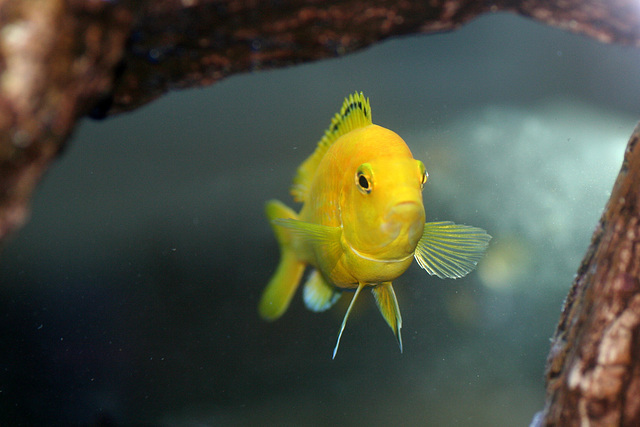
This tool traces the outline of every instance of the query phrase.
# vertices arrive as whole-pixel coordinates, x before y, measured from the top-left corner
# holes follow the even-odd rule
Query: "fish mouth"
[[[416,201],[410,200],[400,202],[393,205],[385,217],[388,220],[395,216],[403,217],[409,215],[413,215],[420,210],[420,205]]]
[[[424,216],[424,211],[421,205],[415,201],[404,201],[395,204],[389,209],[384,218],[385,223],[390,224],[394,223],[397,224],[403,224],[410,223]]]
[[[387,234],[389,244],[398,239],[405,239],[408,247],[411,247],[412,252],[421,236],[424,225],[424,209],[420,203],[411,200],[409,201],[404,201],[394,204],[384,217],[384,222],[382,226],[383,231]]]

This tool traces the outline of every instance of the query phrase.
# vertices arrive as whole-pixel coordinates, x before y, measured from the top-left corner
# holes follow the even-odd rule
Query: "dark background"
[[[471,426],[527,425],[544,401],[544,360],[562,304],[619,169],[625,145],[639,116],[640,50],[608,45],[506,14],[483,17],[452,33],[396,39],[347,57],[293,68],[235,76],[209,88],[175,92],[135,112],[98,122],[86,120],[62,157],[47,175],[34,200],[32,220],[4,248],[0,262],[0,417],[3,425],[133,424],[162,425],[412,425]],[[371,100],[374,122],[398,132],[431,174],[424,192],[427,220],[450,220],[482,227],[495,237],[478,270],[464,279],[441,281],[414,266],[394,283],[403,317],[404,354],[400,354],[395,341],[367,292],[356,304],[335,361],[330,357],[349,296],[323,315],[306,311],[298,293],[285,316],[271,325],[259,320],[256,309],[259,296],[278,260],[278,248],[262,212],[264,201],[275,196],[293,207],[288,189],[296,167],[311,153],[345,95],[361,89]]]

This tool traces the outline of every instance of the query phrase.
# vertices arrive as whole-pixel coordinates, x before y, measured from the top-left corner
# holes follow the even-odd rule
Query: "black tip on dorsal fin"
[[[341,110],[334,117],[329,128],[325,133],[325,137],[330,139],[330,145],[340,136],[352,130],[372,124],[371,111],[369,100],[361,93],[356,92],[344,100]]]
[[[291,191],[296,201],[305,201],[310,182],[320,162],[329,148],[338,139],[342,136],[355,129],[365,127],[372,124],[372,119],[369,99],[364,96],[362,92],[356,92],[346,97],[339,112],[335,114],[331,121],[331,124],[318,144],[316,149],[311,155],[298,169]]]

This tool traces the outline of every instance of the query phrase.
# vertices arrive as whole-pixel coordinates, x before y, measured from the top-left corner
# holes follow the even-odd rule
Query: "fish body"
[[[297,239],[294,245],[303,260],[319,269],[330,283],[339,288],[357,288],[360,283],[376,283],[393,279],[403,273],[412,262],[412,256],[422,232],[425,217],[421,193],[422,181],[425,173],[421,163],[413,158],[406,144],[398,135],[374,124],[351,131],[331,146],[320,163],[309,190],[309,194],[299,215],[299,220],[324,226],[341,228],[340,250],[330,251],[312,239]],[[356,179],[366,179],[370,189],[364,189]],[[356,178],[357,173],[366,173],[375,175]],[[358,172],[358,166],[367,165]]]
[[[369,100],[360,92],[347,97],[313,154],[299,167],[291,191],[295,200],[304,204],[298,214],[275,199],[267,202],[266,211],[281,249],[280,263],[264,292],[259,305],[259,313],[265,320],[276,320],[286,311],[307,266],[314,268],[305,283],[303,293],[305,303],[312,311],[325,311],[339,299],[343,290],[356,290],[345,315],[334,351],[335,356],[349,314],[360,292],[366,287],[371,288],[378,308],[396,336],[401,349],[401,317],[392,282],[409,268],[415,257],[421,267],[434,276],[455,278],[464,276],[473,269],[487,247],[490,236],[481,229],[447,222],[425,223],[425,211],[421,192],[428,176],[424,163],[415,159],[405,141],[395,132],[372,123]]]

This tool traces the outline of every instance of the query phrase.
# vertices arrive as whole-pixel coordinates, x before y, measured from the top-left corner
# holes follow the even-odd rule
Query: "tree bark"
[[[600,220],[587,253],[579,269],[568,296],[553,341],[547,364],[547,399],[543,417],[546,426],[640,426],[640,143],[640,124],[634,131],[626,150],[623,164],[605,211]]]
[[[28,203],[35,186],[51,161],[61,149],[74,127],[77,119],[85,114],[88,108],[113,89],[113,71],[122,58],[133,20],[133,13],[124,6],[112,6],[105,2],[94,1],[36,0],[0,0],[0,240],[24,223],[28,216]]]

